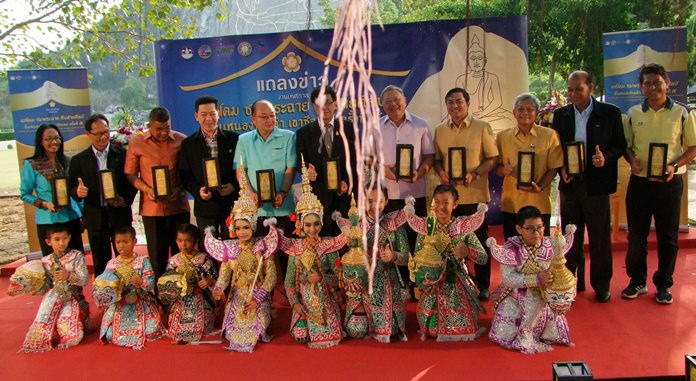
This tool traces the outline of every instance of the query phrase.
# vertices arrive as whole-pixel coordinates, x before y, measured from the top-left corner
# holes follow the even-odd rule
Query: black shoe
[[[490,293],[488,289],[481,289],[478,297],[479,301],[488,301],[490,298]]]
[[[597,291],[596,294],[596,300],[600,303],[605,303],[609,302],[611,295],[609,291]]]
[[[629,299],[635,299],[641,294],[647,293],[647,287],[644,285],[635,285],[629,284],[629,286],[625,288],[622,292],[622,298]]]
[[[658,288],[658,290],[656,293],[656,299],[657,303],[662,304],[671,304],[673,301],[673,297],[669,289],[670,288]]]

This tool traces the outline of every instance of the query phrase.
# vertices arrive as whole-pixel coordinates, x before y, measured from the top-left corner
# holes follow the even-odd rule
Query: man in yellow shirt
[[[669,76],[660,64],[647,64],[641,70],[639,76],[641,90],[646,99],[640,104],[628,109],[628,118],[624,128],[627,145],[625,157],[632,169],[626,196],[626,210],[629,233],[626,260],[627,275],[631,278],[629,285],[621,292],[624,299],[633,299],[647,291],[647,237],[650,231],[651,221],[654,217],[658,246],[658,268],[651,278],[656,287],[656,301],[661,304],[671,304],[673,299],[670,289],[673,284],[673,276],[678,250],[678,233],[683,182],[682,174],[686,172],[685,166],[696,156],[696,112],[688,110],[685,106],[676,103],[666,94],[670,83]],[[667,144],[654,151],[651,158],[650,149],[652,143]],[[660,156],[664,157],[665,169],[661,165]],[[654,177],[656,169],[658,177]]]
[[[498,149],[495,142],[495,138],[490,124],[482,120],[476,119],[469,113],[470,95],[462,88],[453,88],[446,93],[445,101],[448,112],[448,120],[437,126],[435,130],[435,162],[434,167],[442,182],[455,186],[459,194],[458,205],[453,211],[452,216],[470,215],[476,213],[478,203],[487,203],[490,199],[488,183],[488,172],[495,167],[498,159]],[[485,265],[474,264],[477,285],[479,289],[479,299],[486,302],[490,297],[490,259]],[[463,158],[456,158],[455,169],[450,162],[450,148],[465,148]],[[488,237],[488,225],[485,219],[482,226],[475,232],[481,243],[485,243]],[[451,172],[457,179],[450,178]],[[488,253],[488,247],[484,246]]]
[[[563,155],[558,136],[554,130],[536,124],[540,102],[533,94],[524,93],[516,97],[513,112],[518,125],[498,133],[497,138],[498,149],[500,154],[497,169],[497,174],[504,177],[501,204],[503,215],[504,235],[506,240],[511,237],[517,235],[515,228],[517,211],[524,206],[531,205],[537,207],[542,213],[544,228],[536,232],[547,236],[550,232],[549,228],[551,211],[550,185],[558,170],[563,164]],[[532,182],[528,185],[518,184],[518,156],[520,152],[534,154],[533,164],[528,162]]]

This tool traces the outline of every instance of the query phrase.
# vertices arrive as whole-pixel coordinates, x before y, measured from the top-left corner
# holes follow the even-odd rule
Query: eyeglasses
[[[647,81],[647,80],[642,83],[643,86],[649,88],[649,87],[653,87],[657,88],[662,87],[662,85],[664,82],[660,79],[652,81]]]
[[[519,107],[521,108],[516,108],[516,111],[519,113],[536,113],[538,110],[539,109],[528,107],[529,108]]]
[[[533,227],[522,227],[522,229],[523,229],[530,234],[539,233],[539,234],[543,234],[545,228],[542,224],[541,226]]]
[[[107,130],[100,132],[96,132],[88,131],[88,133],[98,138],[101,138],[105,136],[108,136],[110,132],[109,130]]]
[[[44,143],[45,142],[62,141],[62,138],[59,136],[54,136],[50,137],[47,137],[43,138]]]
[[[457,105],[459,106],[464,104],[465,103],[466,103],[464,99],[458,99],[456,100],[450,100],[446,101],[446,103],[448,106]]]
[[[275,113],[270,115],[255,115],[252,117],[258,118],[264,121],[271,120],[275,119],[276,117]]]

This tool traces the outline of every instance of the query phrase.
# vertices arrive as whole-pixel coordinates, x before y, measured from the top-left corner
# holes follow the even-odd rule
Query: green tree
[[[212,5],[213,0],[120,0],[115,2],[94,0],[26,0],[25,5],[30,8],[30,15],[23,19],[18,19],[15,13],[7,9],[8,5],[0,1],[0,67],[6,67],[23,60],[33,67],[45,68],[54,67],[86,66],[90,60],[103,60],[107,55],[115,58],[112,69],[121,69],[126,72],[136,72],[141,75],[149,75],[154,71],[151,46],[156,39],[192,38],[197,26],[194,17],[183,18],[173,11],[180,9],[190,9],[201,10]],[[26,46],[39,46],[33,51],[22,50]],[[218,12],[217,19],[224,19],[223,12]],[[59,55],[49,53],[61,48]],[[218,9],[225,10],[224,3]],[[80,56],[88,62],[79,61]],[[43,38],[33,37],[42,34]]]
[[[152,108],[154,106],[147,96],[144,83],[138,78],[129,76],[120,92],[120,98],[123,105],[127,108],[133,110],[139,110]]]

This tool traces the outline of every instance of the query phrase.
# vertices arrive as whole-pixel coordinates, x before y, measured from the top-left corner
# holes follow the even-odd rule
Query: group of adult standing
[[[454,185],[459,195],[453,216],[473,215],[479,203],[490,202],[488,175],[491,170],[504,177],[501,200],[505,239],[516,235],[517,211],[530,204],[542,211],[545,235],[549,233],[551,209],[550,186],[558,172],[562,223],[579,227],[566,266],[578,275],[578,292],[585,289],[584,229],[587,225],[590,259],[590,283],[599,302],[609,302],[612,267],[609,196],[617,190],[617,161],[624,156],[632,169],[626,200],[629,240],[626,262],[630,283],[621,296],[630,300],[647,291],[647,237],[653,216],[657,233],[659,266],[653,277],[658,303],[672,303],[670,290],[678,248],[678,228],[683,172],[696,153],[696,115],[667,96],[670,78],[662,66],[652,63],[641,68],[639,79],[645,102],[630,109],[624,121],[619,108],[592,98],[593,78],[584,71],[573,72],[567,80],[570,104],[555,110],[551,129],[537,124],[540,101],[527,92],[516,97],[513,112],[517,125],[495,135],[490,125],[469,113],[469,94],[463,88],[453,88],[444,95],[448,118],[431,132],[428,122],[406,110],[407,98],[401,88],[388,85],[380,94],[385,114],[380,120],[381,139],[375,149],[382,154],[388,200],[384,213],[403,208],[407,197],[414,196],[416,215],[427,215],[425,175],[433,168],[442,183]],[[277,127],[275,107],[269,100],[256,100],[250,110],[255,129],[241,135],[219,128],[218,99],[206,95],[196,100],[194,113],[201,128],[188,137],[171,129],[170,112],[159,106],[150,112],[147,132],[132,138],[127,150],[111,144],[108,118],[96,113],[84,121],[85,133],[93,144],[69,160],[64,156],[61,132],[53,125],[42,125],[36,132],[35,155],[25,160],[21,173],[21,199],[37,208],[36,222],[43,255],[51,252],[44,242],[45,227],[54,223],[67,223],[71,230],[71,247],[82,250],[80,218],[87,229],[96,275],[101,273],[112,254],[113,230],[132,223],[131,205],[138,190],[141,194],[140,210],[147,239],[148,251],[156,276],[163,274],[169,257],[177,252],[176,227],[191,219],[186,192],[194,199],[194,215],[200,229],[213,225],[221,238],[230,237],[226,220],[239,192],[239,176],[247,176],[251,199],[258,201],[256,171],[274,169],[275,199],[259,206],[259,219],[274,218],[287,235],[295,227],[289,216],[294,210],[292,187],[296,169],[305,162],[312,188],[326,210],[338,210],[346,217],[350,204],[350,193],[360,195],[356,188],[349,189],[347,167],[342,164],[339,190],[327,190],[325,160],[337,158],[343,164],[350,158],[352,171],[356,171],[353,123],[336,115],[336,93],[328,87],[314,89],[310,98],[318,119],[294,132]],[[667,144],[667,168],[663,179],[646,178],[650,142]],[[564,145],[583,141],[585,162],[581,175],[569,175],[564,168]],[[396,179],[397,144],[410,144],[413,148],[413,172],[410,180]],[[52,202],[52,178],[68,176],[72,199],[69,206],[57,209]],[[518,184],[518,152],[534,152],[533,181],[528,184]],[[155,197],[152,167],[167,166],[171,192],[167,198]],[[490,261],[474,265],[480,300],[490,299]],[[466,167],[461,180],[450,179],[449,149],[464,146]],[[112,169],[118,197],[106,201],[100,191],[99,170]],[[219,160],[219,188],[207,189],[202,160],[210,157]],[[337,227],[325,212],[321,236],[337,234]],[[475,232],[481,243],[488,239],[488,226],[486,222]],[[416,234],[409,232],[410,248],[415,247]],[[265,234],[261,223],[256,234]]]

